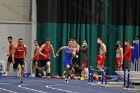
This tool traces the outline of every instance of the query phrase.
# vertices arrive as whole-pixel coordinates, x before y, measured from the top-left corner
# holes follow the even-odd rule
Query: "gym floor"
[[[85,80],[81,81],[82,80],[69,80],[69,84],[65,84],[64,80],[55,79],[49,78],[51,79],[45,78],[23,78],[23,83],[21,83],[19,82],[19,78],[17,77],[0,77],[0,93],[140,93],[140,91],[131,91],[125,90],[121,88],[110,88],[98,86],[92,86],[87,84],[89,83]]]

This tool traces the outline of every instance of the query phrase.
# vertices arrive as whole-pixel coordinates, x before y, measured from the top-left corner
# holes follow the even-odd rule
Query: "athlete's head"
[[[135,39],[136,40],[140,40],[140,36],[136,36]]]
[[[38,45],[38,41],[36,40],[34,40],[34,45],[37,46]]]
[[[83,42],[82,46],[87,46],[87,44],[86,40],[83,40]]]
[[[11,43],[12,43],[13,38],[11,37],[13,36],[8,36],[8,38],[7,38],[10,44]]]
[[[102,43],[102,38],[100,37],[97,38],[97,42],[98,44]]]
[[[73,39],[69,39],[68,44],[69,47],[73,47],[74,45],[74,40]]]
[[[47,38],[45,43],[46,45],[50,45],[50,38]]]
[[[116,43],[117,45],[121,45],[121,41],[117,41]]]
[[[130,43],[130,41],[129,40],[125,40],[125,45],[129,45]]]
[[[121,45],[121,41],[117,41],[116,43],[116,47],[122,46]]]
[[[18,44],[21,45],[23,44],[23,38],[19,38],[18,40]]]
[[[73,39],[73,41],[76,45],[76,39]]]

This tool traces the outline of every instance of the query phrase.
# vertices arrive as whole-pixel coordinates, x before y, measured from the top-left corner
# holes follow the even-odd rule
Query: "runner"
[[[14,37],[10,36],[7,38],[9,42],[9,51],[7,55],[8,56],[7,65],[5,76],[7,76],[10,68],[10,64],[13,62],[12,59],[12,51],[14,47],[13,38]]]
[[[55,58],[54,50],[52,45],[50,43],[50,39],[46,39],[46,41],[41,47],[39,50],[40,57],[41,67],[42,71],[44,71],[44,67],[47,66],[47,75],[49,79],[51,75],[50,74],[51,70],[50,63],[51,65],[50,60],[50,52],[52,51],[54,58]],[[44,74],[46,74],[45,72]]]
[[[36,69],[41,69],[38,67],[39,55],[39,50],[40,48],[37,40],[34,40],[35,49],[34,50],[34,57],[32,59],[33,63],[32,61],[32,75],[30,76],[35,77],[35,73]]]
[[[69,39],[68,44],[68,46],[63,46],[57,51],[56,56],[59,56],[59,52],[62,50],[66,51],[65,52],[64,62],[63,62],[66,69],[66,70],[65,77],[66,75],[65,79],[65,83],[68,84],[68,78],[70,77],[72,70],[72,56],[73,58],[76,54],[76,49],[75,48],[73,39]]]
[[[21,67],[20,70],[21,68],[20,77],[20,82],[24,82],[22,81],[24,72],[25,65],[24,61],[27,59],[25,59],[27,54],[27,44],[26,46],[23,42],[23,39],[21,38],[18,39],[18,44],[15,45],[12,53],[12,58],[13,62],[14,66],[13,64],[14,71],[17,71],[18,69],[18,67],[19,63]]]

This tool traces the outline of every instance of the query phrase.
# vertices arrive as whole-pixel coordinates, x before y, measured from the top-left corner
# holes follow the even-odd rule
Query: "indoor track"
[[[65,84],[64,80],[55,79],[49,78],[51,79],[45,78],[25,78],[23,79],[23,83],[21,83],[19,82],[19,78],[17,77],[0,77],[0,93],[139,93],[139,91],[130,91],[124,90],[120,88],[110,88],[98,86],[94,86],[88,85],[87,81],[85,80],[86,81],[74,80],[69,80],[69,84]]]

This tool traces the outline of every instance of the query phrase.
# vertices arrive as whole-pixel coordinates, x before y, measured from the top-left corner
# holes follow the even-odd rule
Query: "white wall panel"
[[[0,0],[0,21],[20,21],[27,22],[29,19],[30,5],[30,0]]]
[[[8,52],[8,46],[9,44],[7,38],[8,36],[12,36],[15,42],[17,42],[18,38],[21,38],[19,37],[23,38],[23,39],[25,43],[28,47],[28,54],[27,61],[28,59],[27,68],[28,72],[32,71],[31,70],[31,43],[33,43],[31,35],[32,33],[32,28],[31,23],[25,24],[8,24],[0,23],[0,60],[4,60],[5,64],[7,61],[7,56],[6,56]],[[13,69],[9,70],[12,72],[10,75],[13,75]]]

